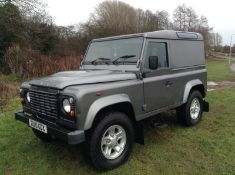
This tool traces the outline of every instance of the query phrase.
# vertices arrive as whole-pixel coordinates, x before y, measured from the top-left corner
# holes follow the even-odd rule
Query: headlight
[[[69,101],[69,99],[64,99],[63,102],[63,107],[65,112],[69,113],[71,110],[71,105]]]
[[[30,100],[30,95],[28,91],[26,94],[27,101],[30,102],[31,98]]]

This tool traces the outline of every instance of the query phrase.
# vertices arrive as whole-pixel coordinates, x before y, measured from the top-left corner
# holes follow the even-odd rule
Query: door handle
[[[173,85],[173,82],[169,81],[166,81],[165,84],[166,87],[171,87],[169,86]]]

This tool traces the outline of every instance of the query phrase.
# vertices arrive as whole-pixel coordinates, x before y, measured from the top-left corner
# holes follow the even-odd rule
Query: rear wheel
[[[88,139],[88,145],[87,149],[89,157],[93,165],[99,170],[107,170],[112,169],[120,165],[127,160],[131,152],[134,139],[134,131],[132,123],[128,117],[124,114],[119,112],[109,112],[102,115],[102,120],[98,122],[91,132]]]
[[[195,125],[200,122],[201,118],[202,118],[203,108],[203,99],[201,94],[199,91],[195,90],[190,93],[187,103],[177,109],[177,117],[180,123],[187,126],[191,126]]]
[[[53,138],[51,135],[43,133],[35,129],[32,129],[34,134],[35,134],[35,136],[39,138],[41,141],[46,142],[50,142],[54,139]]]

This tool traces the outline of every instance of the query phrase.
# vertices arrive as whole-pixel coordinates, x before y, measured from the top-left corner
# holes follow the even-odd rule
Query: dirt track
[[[233,81],[221,81],[217,82],[208,82],[208,91],[212,91],[217,89],[228,88],[234,87],[235,89],[235,82]]]

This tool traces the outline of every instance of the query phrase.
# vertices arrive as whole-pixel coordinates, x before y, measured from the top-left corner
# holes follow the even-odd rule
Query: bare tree
[[[205,42],[205,46],[206,50],[210,50],[210,40],[211,36],[210,33],[213,29],[209,27],[208,21],[205,16],[198,16],[194,9],[183,4],[178,6],[175,10],[173,16],[173,21],[169,20],[169,15],[167,11],[157,11],[154,13],[148,10],[136,9],[126,3],[114,0],[115,1],[105,1],[99,4],[95,10],[91,15],[89,20],[87,22],[80,24],[79,32],[77,33],[78,39],[82,41],[85,44],[80,48],[85,48],[88,43],[92,38],[103,37],[114,35],[127,34],[131,33],[144,32],[154,31],[166,29],[173,29],[177,30],[186,31],[198,32],[202,34],[204,38]]]
[[[197,26],[199,30],[202,28],[209,28],[208,21],[208,19],[204,16],[202,14],[198,20],[198,26]]]
[[[44,13],[45,13],[45,9],[46,5],[44,2],[44,0],[0,0],[0,4],[9,3],[11,3],[15,5],[20,8],[22,12],[26,15],[30,16],[33,15],[38,15]]]
[[[142,32],[155,31],[164,29],[168,29],[169,27],[170,19],[169,21],[169,16],[168,12],[164,11],[158,11],[155,13],[152,12],[148,10],[144,11],[140,9],[138,9],[136,10],[137,16],[137,22],[136,27],[138,32]]]
[[[190,31],[194,31],[196,26],[197,26],[198,20],[198,16],[194,10],[194,9],[190,7],[186,7],[184,3],[183,5],[179,5],[175,10],[173,16],[173,20],[174,26],[177,30]]]
[[[91,16],[90,19],[89,24],[87,24],[87,28],[89,25],[92,29],[92,26],[96,28],[96,30],[99,30],[100,34],[105,36],[106,35],[119,34],[123,34],[135,32],[135,28],[132,26],[136,26],[137,18],[136,11],[134,8],[127,4],[119,1],[106,1],[100,4],[99,4],[95,11]]]
[[[148,10],[144,11],[140,9],[136,9],[129,5],[123,2],[117,1],[105,1],[100,3],[95,10],[91,15],[89,21],[80,25],[80,31],[87,34],[84,35],[89,35],[91,38],[96,37],[101,37],[113,35],[126,34],[139,32],[143,32],[154,31],[162,29],[168,29],[169,21],[169,14],[165,11],[158,11],[154,13]]]
[[[181,5],[179,5],[174,11],[173,16],[173,20],[174,26],[177,30],[181,30],[186,31],[188,29],[187,26],[187,6],[186,8],[185,4]]]
[[[196,26],[198,22],[198,16],[194,10],[195,9],[190,8],[192,7],[187,7],[189,8],[186,8],[187,20],[186,19],[187,25],[187,30],[189,31],[193,30]]]
[[[163,29],[168,29],[169,27],[170,20],[169,19],[169,14],[168,12],[163,10],[164,11],[158,11],[157,10],[156,15],[158,19],[158,27],[160,30]]]

